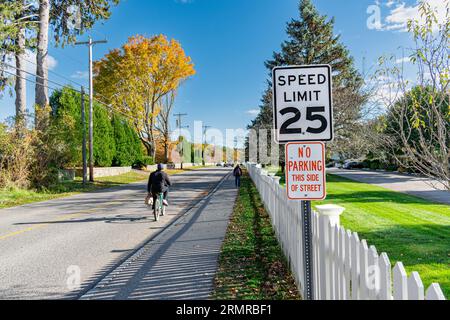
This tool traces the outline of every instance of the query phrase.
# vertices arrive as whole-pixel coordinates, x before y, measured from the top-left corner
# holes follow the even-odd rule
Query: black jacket
[[[236,177],[241,177],[243,175],[242,170],[240,167],[236,167],[233,172],[233,175]]]
[[[151,174],[149,178],[147,189],[149,193],[157,193],[166,192],[171,184],[169,177],[166,172],[162,171],[156,171],[152,173]]]

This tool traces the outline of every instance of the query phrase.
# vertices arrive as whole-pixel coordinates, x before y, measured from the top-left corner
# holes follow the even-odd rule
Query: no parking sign
[[[286,184],[289,200],[323,200],[326,196],[326,184],[325,161],[325,145],[320,142],[310,142],[306,143],[288,143],[286,146]]]

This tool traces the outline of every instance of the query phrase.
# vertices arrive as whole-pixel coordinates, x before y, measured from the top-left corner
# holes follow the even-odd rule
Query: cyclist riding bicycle
[[[158,164],[157,171],[151,173],[149,179],[147,188],[149,195],[151,195],[153,199],[153,209],[155,209],[155,205],[158,194],[163,193],[163,202],[164,206],[169,206],[167,199],[169,187],[171,186],[171,182],[168,175],[164,170],[164,166],[162,164]]]

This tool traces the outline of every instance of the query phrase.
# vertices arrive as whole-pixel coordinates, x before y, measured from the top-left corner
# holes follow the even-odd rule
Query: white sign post
[[[307,143],[288,143],[286,146],[286,184],[289,200],[323,200],[326,196],[326,184],[325,161],[325,145],[320,142],[311,142]]]
[[[273,116],[276,133],[275,141],[281,145],[290,142],[325,141],[333,141],[332,82],[331,67],[327,65],[313,65],[309,66],[298,66],[276,67],[273,70],[273,96],[274,112]]]
[[[311,200],[323,200],[326,196],[325,149],[323,142],[333,141],[332,71],[330,65],[309,65],[307,66],[296,66],[274,67],[273,72],[273,114],[275,133],[275,141],[279,144],[286,144],[286,184],[289,200],[302,200],[304,270],[305,278],[303,299],[312,301],[314,297],[313,279],[312,240],[312,217]]]

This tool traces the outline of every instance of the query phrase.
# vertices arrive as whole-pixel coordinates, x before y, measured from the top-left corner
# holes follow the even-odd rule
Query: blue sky
[[[161,33],[178,40],[195,64],[197,74],[182,85],[176,103],[175,112],[184,112],[190,114],[184,121],[192,126],[194,120],[199,120],[218,129],[233,128],[244,128],[254,118],[262,92],[266,87],[267,71],[264,66],[264,61],[271,57],[273,51],[279,50],[281,42],[286,39],[285,26],[290,19],[298,17],[298,0],[123,0],[113,11],[111,19],[103,23],[98,23],[90,33],[96,39],[107,38],[108,44],[95,46],[93,59],[99,59],[110,49],[119,47],[126,42],[129,36],[139,34],[150,36]],[[416,1],[377,0],[313,0],[319,11],[335,19],[335,29],[355,59],[356,68],[362,70],[364,56],[366,60],[366,71],[382,54],[393,53],[401,54],[400,47],[411,45],[408,34],[402,31],[402,25],[408,17],[416,15]],[[63,48],[50,48],[52,71],[82,84],[87,84],[87,47],[67,46]],[[6,96],[0,99],[0,121],[14,114],[14,99]],[[370,5],[378,5],[382,19],[370,29],[367,24],[369,16],[367,12]],[[34,88],[31,83],[28,87],[29,104],[34,100]],[[50,73],[50,79],[62,83],[68,81]],[[86,34],[78,40],[87,40]],[[432,2],[442,0],[428,0]]]

